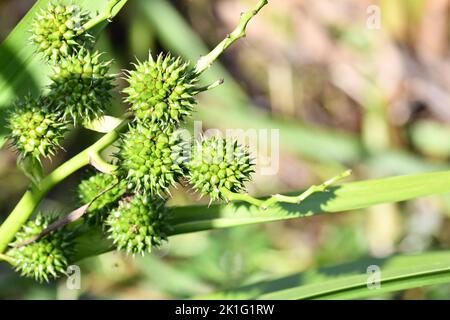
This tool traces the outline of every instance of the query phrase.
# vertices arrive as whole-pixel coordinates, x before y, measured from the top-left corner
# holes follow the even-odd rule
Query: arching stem
[[[129,0],[110,0],[104,12],[98,15],[90,20],[84,24],[80,30],[77,35],[79,35],[93,28],[106,20],[106,21],[110,22],[112,18],[116,15],[127,2]]]
[[[7,255],[3,254],[0,253],[0,261],[3,261],[8,263],[12,265],[15,265],[15,260],[11,257]]]
[[[89,153],[89,164],[91,165],[99,171],[108,174],[112,174],[117,170],[117,166],[112,164],[108,162],[104,159],[103,158],[98,151],[93,151]]]
[[[263,205],[264,201],[253,197],[247,194],[242,194],[233,192],[225,188],[221,188],[221,193],[230,201],[243,201],[259,207]]]
[[[268,0],[260,0],[253,10],[242,13],[238,24],[236,28],[210,52],[207,55],[203,56],[198,60],[194,70],[195,73],[200,74],[210,67],[215,60],[232,44],[237,40],[245,36],[246,34],[246,28],[249,22],[264,6],[268,4]]]
[[[282,202],[286,203],[299,204],[307,198],[314,193],[326,191],[326,189],[335,183],[347,177],[351,174],[351,170],[347,170],[336,176],[329,179],[323,183],[319,185],[314,185],[310,187],[299,195],[297,196],[289,196],[278,194],[273,195],[269,198],[263,202],[262,207],[267,208],[276,203]]]
[[[286,203],[299,204],[314,193],[319,192],[323,192],[327,190],[330,186],[343,179],[347,177],[351,174],[351,170],[347,170],[336,176],[329,179],[323,183],[319,185],[314,185],[308,188],[308,189],[297,196],[289,196],[278,194],[273,195],[269,198],[265,200],[261,200],[253,197],[247,194],[241,194],[232,192],[225,188],[221,189],[222,194],[230,201],[243,201],[259,207],[264,210],[268,208],[276,203]]]

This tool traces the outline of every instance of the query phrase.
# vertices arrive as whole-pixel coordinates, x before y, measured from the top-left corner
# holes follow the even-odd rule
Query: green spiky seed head
[[[138,121],[163,128],[176,125],[191,115],[195,101],[194,96],[197,92],[195,85],[197,77],[189,67],[188,63],[183,62],[180,58],[173,58],[170,54],[164,55],[160,54],[156,61],[150,56],[148,61],[142,62],[138,62],[135,66],[135,70],[130,71],[127,78],[129,86],[123,90],[127,96],[125,100],[131,104],[131,109]]]
[[[208,195],[213,200],[222,199],[226,199],[222,193],[223,188],[233,192],[240,192],[245,189],[244,183],[250,179],[251,175],[254,171],[248,151],[234,139],[226,139],[219,137],[213,137],[194,142],[192,150],[192,155],[186,166],[187,166],[189,173],[188,179],[194,188],[203,195]]]
[[[169,187],[175,184],[179,178],[183,173],[182,164],[184,160],[184,144],[181,136],[178,132],[167,129],[162,132],[158,130],[147,128],[141,125],[130,126],[129,131],[123,136],[119,151],[116,155],[118,159],[119,173],[120,177],[127,180],[129,189],[137,191],[144,191],[153,195],[157,195],[161,196],[167,192]]]
[[[108,74],[111,61],[105,62],[100,59],[101,54],[97,52],[92,53],[82,48],[76,53],[61,60],[58,65],[53,68],[54,72],[51,76],[52,82],[50,85],[50,90],[49,97],[55,105],[57,109],[63,112],[66,117],[70,117],[74,123],[88,123],[103,116],[111,98],[110,90],[114,87],[113,82],[113,76]]]
[[[166,235],[169,227],[166,221],[167,215],[167,210],[162,199],[156,198],[152,198],[142,195],[137,195],[132,198],[131,197],[120,202],[119,206],[111,212],[106,221],[106,224],[109,228],[109,236],[119,250],[123,250],[131,254],[143,254],[151,251],[152,247],[159,247],[164,239],[166,241]]]
[[[15,269],[23,276],[33,278],[39,282],[48,281],[53,278],[56,278],[65,273],[70,259],[73,252],[73,245],[70,239],[71,233],[64,228],[56,230],[40,239],[24,246],[14,247],[38,235],[51,224],[56,220],[56,217],[45,216],[39,213],[35,220],[32,220],[23,225],[20,231],[16,234],[16,238],[7,254],[13,258],[15,262]]]
[[[41,9],[32,23],[31,32],[32,34],[30,38],[32,42],[36,47],[36,51],[42,53],[47,60],[58,61],[62,57],[70,55],[74,49],[82,45],[90,42],[90,37],[86,32],[80,35],[76,35],[82,30],[82,27],[89,19],[88,13],[83,11],[75,4],[65,5],[59,2],[50,4],[46,8]]]
[[[117,204],[119,199],[126,193],[126,180],[118,181],[116,176],[104,173],[96,173],[85,179],[78,185],[78,195],[80,203],[83,205],[90,203],[94,199],[95,199],[90,205],[87,211],[87,216],[88,220],[94,219],[98,222],[103,220],[102,218]],[[109,190],[102,194],[101,194],[104,190]]]
[[[35,98],[28,96],[22,101],[16,103],[13,107],[8,119],[8,126],[11,131],[10,136],[14,146],[19,152],[22,157],[31,156],[39,160],[40,156],[49,157],[53,155],[60,146],[60,142],[67,130],[67,123],[63,121],[61,113],[49,110],[49,105],[45,98]]]

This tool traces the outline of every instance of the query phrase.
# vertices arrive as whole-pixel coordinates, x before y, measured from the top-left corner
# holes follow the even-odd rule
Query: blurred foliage
[[[448,106],[450,88],[449,31],[450,0],[377,1],[381,15],[381,29],[367,29],[368,8],[374,1],[363,0],[329,1],[288,0],[272,2],[251,25],[246,39],[234,45],[204,78],[205,83],[224,77],[225,83],[210,93],[201,95],[197,119],[202,119],[207,127],[279,128],[282,144],[279,173],[275,176],[265,176],[258,173],[249,188],[253,194],[262,195],[283,191],[294,191],[333,175],[346,166],[353,166],[356,180],[448,168],[450,153],[450,114]],[[30,299],[121,298],[125,299],[178,298],[201,296],[299,272],[339,264],[369,256],[380,258],[395,253],[419,252],[450,247],[450,196],[432,196],[401,204],[383,205],[345,215],[316,216],[301,220],[176,236],[164,247],[150,256],[133,258],[112,252],[82,261],[82,290],[66,290],[65,280],[42,286],[18,277],[4,265],[0,264],[0,298]],[[100,37],[97,48],[108,52],[108,58],[115,58],[114,72],[119,72],[137,58],[145,59],[150,48],[154,53],[169,50],[193,60],[217,43],[234,25],[240,12],[252,4],[252,0],[147,1],[139,0],[129,2]],[[0,152],[0,211],[3,219],[29,182],[16,168],[15,153],[3,148]],[[67,212],[73,207],[76,184],[85,172],[79,172],[51,193],[41,207]],[[0,40],[4,38],[31,6],[33,1],[1,0],[0,5]],[[379,296],[388,299],[449,299],[450,285],[439,285],[408,290]],[[62,153],[51,163],[45,163],[48,171],[96,139],[88,130],[78,130],[64,142],[66,153]],[[175,190],[172,204],[186,204],[198,201],[187,192]],[[112,106],[112,114],[120,114],[124,108],[118,103]],[[118,78],[119,87],[125,83]]]

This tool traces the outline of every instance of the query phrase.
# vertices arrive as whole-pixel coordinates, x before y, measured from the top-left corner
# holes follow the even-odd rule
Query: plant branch
[[[242,226],[252,224],[273,222],[307,217],[322,213],[333,213],[364,209],[378,204],[405,201],[425,196],[450,193],[450,171],[446,171],[400,176],[378,179],[346,183],[334,186],[325,192],[316,192],[300,204],[279,203],[264,210],[257,206],[249,206],[243,203],[215,204],[210,206],[202,205],[191,205],[171,208],[172,213],[168,222],[173,228],[168,236],[208,230]],[[102,238],[101,228],[94,229],[90,228],[86,235],[82,234],[77,238],[75,248],[77,252],[74,261],[90,256],[106,252],[113,249],[110,241]]]
[[[117,140],[121,131],[126,129],[128,121],[126,119],[112,131],[104,136],[92,145],[70,159],[61,165],[45,177],[37,184],[32,184],[30,188],[24,194],[21,199],[8,217],[0,227],[0,253],[4,252],[20,228],[28,219],[34,211],[40,202],[52,188],[73,173],[90,163],[90,154],[100,152]]]
[[[86,213],[89,208],[92,204],[94,202],[100,197],[117,186],[119,182],[118,181],[113,184],[100,192],[86,204],[78,208],[70,213],[66,216],[56,221],[50,225],[39,234],[14,246],[18,248],[28,245],[39,240],[43,237],[57,229],[61,228],[69,223],[74,222],[82,218]]]
[[[15,260],[11,257],[7,255],[3,254],[0,253],[0,261],[4,261],[12,265],[15,265]]]
[[[263,202],[262,207],[264,209],[266,209],[272,205],[276,203],[282,202],[286,203],[299,204],[307,198],[314,193],[319,192],[324,192],[329,187],[333,184],[347,177],[351,174],[351,170],[347,170],[336,176],[330,179],[319,185],[314,185],[310,187],[299,195],[295,196],[289,196],[278,194],[273,195],[268,199]]]
[[[112,174],[117,170],[117,166],[110,163],[103,159],[103,158],[98,151],[92,150],[89,154],[89,164],[91,165],[99,171],[108,174]]]
[[[264,201],[253,197],[247,194],[245,194],[235,193],[225,188],[221,188],[221,193],[226,197],[228,201],[243,201],[254,205],[260,207],[264,204]]]
[[[110,0],[104,12],[103,13],[98,15],[83,25],[81,29],[78,33],[77,35],[79,35],[93,28],[106,20],[106,21],[110,22],[113,17],[117,14],[126,3],[129,0]]]
[[[241,15],[238,26],[222,41],[209,53],[198,60],[194,70],[195,73],[200,74],[210,67],[213,62],[232,44],[237,40],[246,36],[246,28],[249,22],[268,2],[267,0],[260,0],[254,9],[246,12]]]
[[[351,170],[347,170],[336,176],[330,179],[319,185],[314,185],[310,187],[299,195],[295,196],[290,196],[278,194],[273,195],[266,200],[262,200],[258,199],[246,194],[235,193],[225,188],[221,188],[221,193],[230,201],[243,201],[251,204],[261,208],[261,209],[265,210],[276,203],[284,203],[299,204],[307,198],[314,193],[319,192],[324,192],[329,187],[333,184],[347,177],[351,174]]]

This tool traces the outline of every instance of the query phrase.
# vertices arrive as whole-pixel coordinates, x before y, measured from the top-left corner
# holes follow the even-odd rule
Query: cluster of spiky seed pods
[[[235,140],[215,137],[194,141],[183,139],[179,129],[192,116],[196,94],[204,89],[197,86],[199,74],[186,62],[169,54],[159,54],[155,60],[150,54],[148,61],[136,63],[133,71],[127,71],[128,86],[123,90],[132,116],[127,132],[122,135],[114,158],[117,169],[111,173],[95,173],[80,183],[78,187],[78,201],[87,208],[83,218],[87,223],[100,225],[117,248],[132,254],[144,254],[165,240],[170,229],[168,222],[169,211],[165,204],[171,188],[185,178],[197,192],[214,200],[228,200],[223,191],[242,192],[253,171],[249,152]],[[31,38],[38,52],[52,65],[51,83],[45,96],[28,98],[17,104],[8,120],[13,144],[23,157],[30,156],[37,159],[54,155],[69,124],[84,125],[102,117],[110,100],[113,87],[113,76],[108,73],[111,61],[102,61],[101,54],[91,51],[92,38],[81,28],[88,21],[88,15],[76,6],[54,3],[39,13],[33,24],[33,34]],[[10,254],[16,261],[16,269],[26,276],[30,276],[41,281],[63,274],[72,256],[70,228],[60,228],[25,246],[13,246],[41,233],[55,219],[40,215],[35,220],[27,223],[17,235]]]
[[[52,73],[50,74],[51,82],[48,88],[48,94],[37,96],[28,96],[22,101],[17,102],[8,119],[8,125],[11,131],[11,139],[21,158],[32,157],[38,160],[42,157],[52,156],[57,150],[69,123],[78,124],[87,124],[103,116],[110,101],[110,91],[113,87],[112,81],[113,76],[108,74],[111,62],[102,61],[100,53],[91,52],[91,48],[93,37],[83,30],[83,26],[89,19],[89,15],[75,4],[66,5],[56,1],[40,11],[32,23],[30,39],[39,55],[51,65]]]

